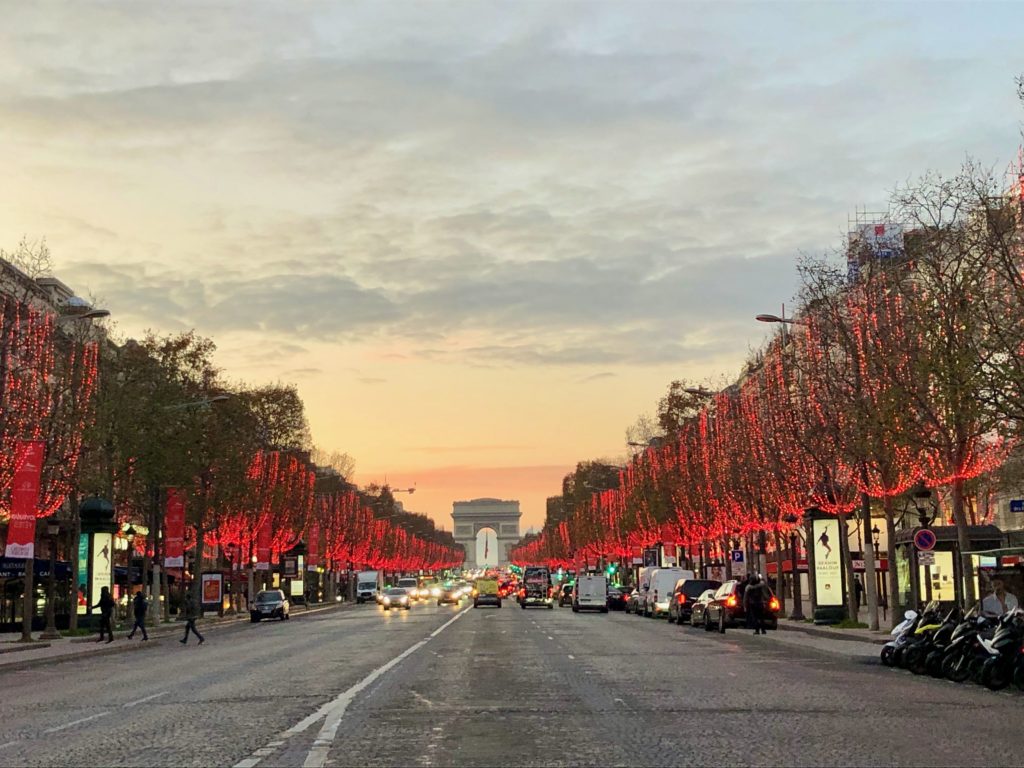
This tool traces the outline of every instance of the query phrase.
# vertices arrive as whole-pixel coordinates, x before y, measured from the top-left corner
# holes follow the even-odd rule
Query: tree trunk
[[[896,531],[892,496],[884,496],[883,501],[883,507],[885,518],[887,543],[886,547],[888,568],[887,575],[889,591],[890,628],[895,628],[902,620],[903,607],[899,591],[898,573],[896,563]]]
[[[878,605],[878,599],[876,586],[874,550],[870,539],[872,526],[871,513],[871,500],[867,493],[861,493],[861,516],[864,568],[864,593],[866,598],[869,629],[877,631],[879,628]],[[866,476],[866,472],[862,473]]]
[[[781,545],[779,532],[775,530],[774,534],[776,577],[776,595],[779,602],[780,616],[785,614],[786,608],[785,581],[783,570],[783,548]]]
[[[857,621],[859,612],[854,585],[854,573],[849,541],[849,530],[846,513],[838,514],[840,533],[840,552],[845,572],[846,592],[846,597],[848,616],[851,621]]]
[[[21,641],[26,642],[32,641],[32,621],[34,616],[35,606],[34,573],[34,558],[26,558],[25,565],[22,634]]]
[[[69,633],[73,634],[78,629],[78,592],[79,570],[79,545],[81,534],[81,524],[79,512],[79,501],[77,489],[72,491],[69,500],[69,508],[71,516],[71,540],[69,548],[69,558],[71,566],[71,577],[69,587]]]
[[[957,531],[958,544],[961,556],[961,561],[963,580],[961,593],[964,600],[964,607],[969,607],[974,605],[977,599],[975,591],[973,561],[969,552],[971,548],[968,525],[965,509],[964,496],[964,480],[956,477],[951,486],[951,496],[953,516]]]

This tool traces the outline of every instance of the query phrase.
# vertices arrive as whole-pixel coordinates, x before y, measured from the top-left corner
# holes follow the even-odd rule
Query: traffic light
[[[609,578],[613,576],[616,572],[618,568],[618,564],[614,563],[610,563],[606,569],[606,573]]]

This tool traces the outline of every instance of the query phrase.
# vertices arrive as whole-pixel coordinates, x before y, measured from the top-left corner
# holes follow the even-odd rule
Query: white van
[[[668,615],[671,599],[676,583],[681,579],[692,579],[695,575],[693,571],[680,568],[660,568],[653,571],[650,575],[650,585],[646,594],[643,609],[644,616],[656,618]]]
[[[603,613],[608,613],[607,600],[607,578],[603,575],[583,575],[578,577],[573,589],[572,606],[573,612],[578,612],[582,609],[596,609]]]
[[[361,571],[356,574],[356,601],[359,604],[375,599],[380,595],[382,586],[381,581],[381,571]]]
[[[651,576],[658,569],[655,567],[645,566],[640,568],[638,572],[637,591],[637,598],[634,610],[636,615],[639,616],[644,612],[644,606],[650,582]],[[629,607],[627,604],[627,613]]]

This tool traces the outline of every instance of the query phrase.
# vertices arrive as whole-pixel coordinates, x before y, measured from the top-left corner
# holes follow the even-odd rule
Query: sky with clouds
[[[889,189],[929,169],[953,172],[967,154],[1001,169],[1017,157],[1022,111],[1015,92],[1024,4],[438,2],[0,4],[0,247],[13,247],[22,235],[47,238],[63,281],[102,300],[125,334],[193,328],[217,340],[221,365],[236,379],[295,381],[306,401],[316,442],[355,455],[359,480],[418,486],[408,505],[450,526],[451,501],[481,496],[521,499],[526,526],[543,521],[544,500],[578,460],[624,455],[624,428],[653,406],[671,379],[731,375],[766,332],[751,319],[793,298],[797,255],[835,249],[856,206],[883,210]]]

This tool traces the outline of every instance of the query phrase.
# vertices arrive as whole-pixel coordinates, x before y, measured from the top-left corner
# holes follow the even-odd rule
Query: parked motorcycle
[[[914,637],[904,655],[905,667],[917,675],[928,674],[935,676],[941,675],[941,662],[943,653],[948,646],[953,633],[963,616],[959,608],[954,606],[938,624],[927,624],[917,628]]]
[[[881,650],[881,661],[885,666],[892,667],[896,665],[895,659],[897,650],[906,644],[912,636],[912,629],[918,620],[918,613],[913,610],[907,610],[904,615],[904,620],[890,631],[893,639],[886,643]]]
[[[982,638],[990,639],[996,626],[996,620],[980,615],[979,606],[975,605],[953,631],[950,642],[943,655],[941,663],[941,673],[949,680],[960,683],[964,682],[973,675],[976,677],[980,674],[981,666],[991,656],[981,643]]]
[[[990,655],[981,669],[980,682],[991,690],[1000,690],[1008,686],[1012,681],[1021,679],[1020,667],[1022,650],[1021,645],[1024,640],[1024,611],[1018,608],[1003,615],[999,620],[999,624],[991,640],[981,640],[982,644]]]

